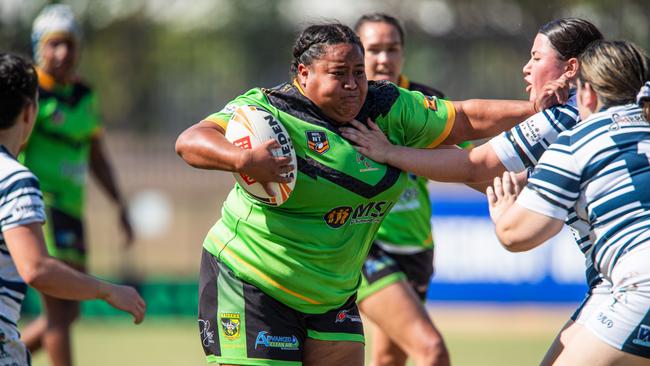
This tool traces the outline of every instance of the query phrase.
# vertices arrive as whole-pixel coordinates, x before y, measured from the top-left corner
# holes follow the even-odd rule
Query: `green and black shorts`
[[[199,290],[199,308],[198,321],[200,337],[208,362],[256,365],[301,365],[306,338],[329,341],[351,341],[364,342],[363,327],[354,296],[342,306],[322,314],[306,314],[289,307],[252,285],[237,278],[228,267],[209,252],[203,250],[200,273]]]

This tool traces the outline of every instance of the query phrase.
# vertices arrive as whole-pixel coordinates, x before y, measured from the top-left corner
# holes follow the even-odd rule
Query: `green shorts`
[[[209,252],[203,250],[200,273],[199,288],[199,309],[198,320],[200,337],[208,362],[253,365],[301,365],[305,342],[307,338],[329,341],[351,341],[364,342],[363,328],[358,308],[354,296],[342,306],[321,314],[306,314],[289,307],[263,292],[254,286],[237,278],[228,267]]]
[[[46,207],[46,223],[44,227],[45,240],[49,254],[54,257],[61,260],[78,266],[85,267],[86,263],[86,250],[84,229],[83,224],[81,219],[67,214],[61,211],[51,207]]]
[[[358,296],[357,301],[359,302],[386,287],[401,280],[406,280],[411,286],[422,301],[426,300],[426,295],[432,274],[434,270],[433,263],[433,259],[434,253],[433,249],[426,249],[420,252],[412,254],[401,254],[391,253],[384,250],[374,242],[369,253],[362,269],[362,283],[358,291]]]

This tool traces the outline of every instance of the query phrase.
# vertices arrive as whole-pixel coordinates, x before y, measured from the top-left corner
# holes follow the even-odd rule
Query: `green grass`
[[[431,309],[432,316],[444,336],[452,357],[452,364],[462,366],[484,366],[533,365],[538,364],[556,333],[571,312],[565,308],[486,308],[464,307],[458,308],[436,307]],[[118,365],[124,366],[137,365],[206,365],[200,345],[194,318],[147,319],[142,325],[134,326],[124,318],[105,320],[84,320],[76,324],[73,337],[75,364],[99,366]],[[34,357],[33,366],[45,366],[49,364],[42,351]]]

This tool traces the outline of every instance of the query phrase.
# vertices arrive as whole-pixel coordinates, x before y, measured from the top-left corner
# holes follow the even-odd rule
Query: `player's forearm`
[[[116,184],[112,170],[105,153],[100,138],[94,138],[91,148],[91,155],[90,166],[92,174],[96,178],[100,185],[114,202],[120,204],[123,202]]]
[[[176,152],[184,161],[195,168],[215,170],[234,171],[241,169],[242,161],[242,155],[248,152],[235,146],[226,139],[222,130],[211,122],[204,121],[185,130],[178,138],[176,142]]]
[[[499,133],[506,130],[523,121],[535,113],[534,103],[526,101],[502,100],[489,100],[473,99],[460,102],[453,102],[456,110],[456,118],[454,127],[445,144],[458,143],[462,141],[495,136]]]
[[[399,146],[394,146],[392,151],[388,156],[388,163],[402,170],[437,181],[446,182],[474,183],[487,181],[501,174],[504,170],[503,166],[489,148],[483,145],[471,150],[467,150],[454,147],[431,149],[415,149]]]
[[[31,286],[43,293],[47,295],[59,298],[71,300],[86,300],[91,299],[104,298],[108,293],[107,288],[110,284],[105,283],[95,278],[78,271],[59,261],[49,256],[44,256],[37,261],[32,270],[23,275],[23,279]]]

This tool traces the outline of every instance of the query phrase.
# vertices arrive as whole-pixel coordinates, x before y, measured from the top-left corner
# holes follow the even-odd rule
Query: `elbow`
[[[44,285],[47,281],[48,275],[47,266],[47,262],[49,258],[45,257],[30,264],[24,268],[20,269],[19,274],[20,272],[21,277],[25,283],[34,288],[40,290]]]
[[[503,248],[512,253],[527,251],[531,246],[530,241],[522,237],[512,230],[499,225],[497,225],[496,232],[497,237]]]

